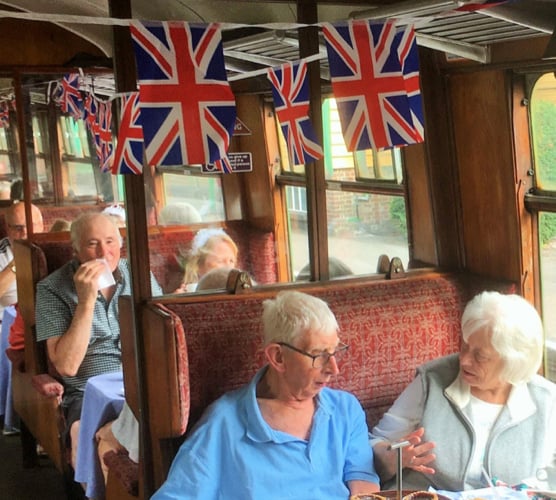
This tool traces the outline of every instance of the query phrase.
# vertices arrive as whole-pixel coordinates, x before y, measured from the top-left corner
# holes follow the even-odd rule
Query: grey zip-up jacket
[[[419,367],[417,371],[421,376],[425,401],[421,424],[425,429],[424,440],[436,442],[435,454],[437,458],[433,466],[436,470],[435,475],[425,475],[410,469],[403,469],[403,488],[425,490],[431,485],[438,490],[463,491],[475,441],[475,434],[466,410],[470,400],[470,388],[459,376],[459,355],[455,354],[438,359]],[[513,386],[509,398],[493,428],[485,450],[484,467],[491,477],[495,477],[511,485],[516,484],[528,477],[534,477],[537,468],[554,463],[556,456],[556,385],[539,376],[535,376],[530,382]]]

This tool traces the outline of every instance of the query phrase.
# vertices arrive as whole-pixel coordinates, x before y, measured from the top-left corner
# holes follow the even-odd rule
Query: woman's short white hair
[[[524,382],[528,382],[539,370],[542,360],[544,335],[542,321],[537,311],[529,302],[519,295],[506,295],[491,291],[486,291],[477,295],[467,304],[462,317],[461,324],[463,340],[467,342],[470,336],[477,331],[484,329],[489,333],[492,346],[503,359],[504,365],[501,375],[501,379],[514,385]]]
[[[320,299],[307,294],[295,291],[283,291],[278,293],[275,299],[268,299],[263,302],[263,316],[262,316],[265,345],[275,342],[293,343],[308,331],[313,331],[330,335],[336,334],[339,328],[336,318],[326,303]]]

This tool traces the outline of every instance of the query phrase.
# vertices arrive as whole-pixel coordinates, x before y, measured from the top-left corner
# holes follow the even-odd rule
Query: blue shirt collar
[[[246,433],[247,437],[256,442],[269,442],[282,443],[295,441],[299,441],[300,439],[286,433],[272,429],[264,419],[261,412],[257,401],[256,392],[258,383],[266,373],[268,369],[268,365],[262,367],[248,385],[242,399],[242,407],[247,423],[247,429]],[[316,413],[322,413],[327,416],[330,416],[332,412],[331,404],[327,395],[327,390],[325,387],[316,397]]]

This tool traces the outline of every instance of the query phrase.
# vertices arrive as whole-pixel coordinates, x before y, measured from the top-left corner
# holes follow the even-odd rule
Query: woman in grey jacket
[[[412,444],[403,450],[403,488],[422,489],[432,486],[437,489],[456,491],[486,487],[486,474],[512,485],[535,476],[537,468],[553,464],[556,456],[556,386],[537,374],[542,360],[543,344],[543,328],[538,312],[524,299],[516,295],[503,295],[496,292],[482,292],[468,303],[462,317],[462,345],[460,353],[435,360],[418,368],[416,377],[372,431],[371,442],[375,455],[375,464],[384,486],[388,487],[396,472],[396,454],[389,449],[389,442],[406,439]]]

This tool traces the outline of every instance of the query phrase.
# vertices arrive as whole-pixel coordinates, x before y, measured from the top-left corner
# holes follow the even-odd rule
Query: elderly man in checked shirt
[[[126,260],[120,258],[121,238],[119,231],[112,217],[101,213],[86,213],[78,217],[72,224],[70,232],[75,258],[40,282],[37,287],[36,316],[37,341],[46,340],[48,356],[62,378],[65,389],[62,404],[66,418],[66,433],[72,452],[72,464],[75,468],[76,449],[84,390],[87,380],[92,376],[121,370],[121,354],[118,312],[118,300],[120,295],[131,295],[130,271]],[[99,279],[107,262],[116,283],[99,289]],[[158,295],[163,292],[151,273],[152,295]]]

